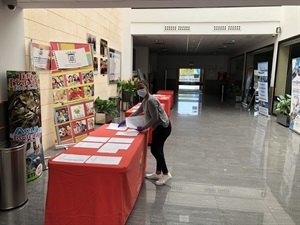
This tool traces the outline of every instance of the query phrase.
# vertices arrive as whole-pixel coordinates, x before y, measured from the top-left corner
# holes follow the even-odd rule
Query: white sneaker
[[[168,181],[172,179],[172,177],[170,173],[166,174],[165,176],[165,174],[161,175],[163,176],[155,182],[158,186],[166,184]]]
[[[158,179],[162,178],[162,174],[150,173],[152,174],[146,174],[145,177],[150,180],[160,180]]]

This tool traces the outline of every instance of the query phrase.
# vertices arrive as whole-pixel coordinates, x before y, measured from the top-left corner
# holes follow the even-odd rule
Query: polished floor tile
[[[209,96],[196,92],[178,93],[171,115],[173,130],[165,145],[165,155],[169,169],[174,178],[164,186],[156,186],[154,182],[145,180],[134,208],[125,225],[287,225],[300,225],[300,159],[299,155],[300,141],[300,135],[276,123],[276,117],[253,116],[253,110],[249,111],[231,100],[227,100],[222,103],[219,96]],[[44,207],[47,188],[47,170],[42,178],[29,184],[28,192],[29,198],[28,202],[22,207],[12,210],[0,212],[0,225],[44,225]],[[149,150],[147,172],[153,172],[155,168],[155,162]],[[46,155],[52,155],[59,152],[56,150],[47,150]]]

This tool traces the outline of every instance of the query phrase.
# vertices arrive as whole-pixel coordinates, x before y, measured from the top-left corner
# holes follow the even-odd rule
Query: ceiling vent
[[[213,31],[241,31],[241,26],[239,25],[214,25],[213,27]]]
[[[164,27],[164,31],[190,31],[191,29],[192,28],[188,25],[165,25]]]

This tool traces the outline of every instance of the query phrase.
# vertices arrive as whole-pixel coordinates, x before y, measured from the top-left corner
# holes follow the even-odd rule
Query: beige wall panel
[[[33,40],[33,42],[50,46],[50,42],[63,42],[86,43],[87,33],[95,35],[97,43],[97,52],[96,56],[100,59],[100,38],[104,39],[108,42],[108,46],[120,51],[121,49],[121,19],[120,15],[121,10],[117,9],[25,9],[24,12],[25,39],[26,49],[26,57],[28,68],[30,68],[30,40]],[[53,106],[51,83],[52,80],[50,71],[39,71],[40,75],[41,87],[42,120],[43,138],[43,146],[45,150],[51,148],[55,145],[55,141],[56,137],[54,125]],[[108,85],[108,75],[104,76],[100,75],[95,75],[95,97],[99,96],[99,97],[107,99],[109,97],[117,95],[116,89],[116,85]]]
[[[43,124],[41,125],[46,126],[47,122],[49,123],[49,119],[54,127],[53,111],[53,107],[52,104],[48,105],[42,105],[41,107],[42,111],[41,116],[42,116]]]
[[[57,139],[56,138],[56,135],[53,128],[53,132],[52,132],[48,134],[44,134],[44,130],[47,130],[43,128],[42,127],[43,141],[42,139],[43,143],[43,148],[45,152],[46,150],[54,147],[53,140]]]
[[[47,105],[51,104],[52,106],[53,101],[52,90],[48,89],[41,89],[41,104],[43,105]]]
[[[40,80],[40,89],[43,90],[51,90],[49,89],[53,90],[51,88],[52,80],[51,76],[51,72],[46,70],[37,70],[39,74]],[[52,103],[52,102],[53,101],[49,102]]]

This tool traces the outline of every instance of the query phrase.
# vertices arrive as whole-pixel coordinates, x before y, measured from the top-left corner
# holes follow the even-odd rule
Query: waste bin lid
[[[11,150],[19,149],[25,145],[25,143],[22,143],[10,140],[5,140],[7,141],[0,141],[0,151],[4,151]]]

